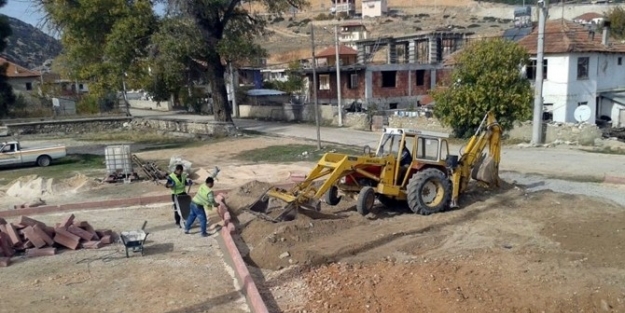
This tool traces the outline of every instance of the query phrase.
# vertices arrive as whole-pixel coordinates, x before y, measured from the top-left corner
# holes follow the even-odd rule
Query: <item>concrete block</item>
[[[40,225],[35,225],[33,228],[34,231],[36,235],[37,235],[46,242],[46,244],[51,246],[55,243],[54,242],[52,238],[45,230],[40,227]]]
[[[104,246],[104,242],[103,244],[102,241],[88,241],[81,244],[84,249],[98,249]]]
[[[93,234],[85,230],[74,225],[70,225],[68,228],[68,231],[73,234],[87,241],[89,241],[93,239]]]
[[[99,230],[95,230],[96,234],[101,238],[105,236],[111,236],[113,234],[112,230],[108,229],[97,229]]]
[[[80,241],[80,237],[70,233],[64,229],[60,228],[56,228],[56,233],[54,239],[55,242],[70,249],[75,250],[78,248]]]
[[[82,221],[77,226],[92,234],[94,236],[93,240],[97,240],[101,237],[96,233],[96,230],[86,221]],[[74,223],[75,225],[77,224],[75,223]]]
[[[0,258],[0,267],[7,267],[9,266],[11,262],[11,258],[9,257],[4,257]]]
[[[64,229],[66,230],[71,224],[72,226],[75,216],[73,214],[68,217],[61,223],[60,228]]]
[[[5,219],[1,218],[0,219],[0,225],[6,225],[7,223]]]
[[[110,235],[106,235],[108,236],[104,236],[99,240],[104,244],[110,244],[112,243],[112,239]]]
[[[15,246],[15,250],[19,251],[23,251],[30,248],[34,248],[34,244],[30,241],[28,240],[26,240],[21,243]]]
[[[30,257],[51,256],[56,254],[56,248],[48,247],[49,248],[45,248],[37,249],[38,248],[31,249],[27,249],[25,254],[29,257]]]
[[[46,226],[46,227],[47,228],[43,229],[49,237],[53,238],[55,233],[55,228],[50,226]]]
[[[0,233],[0,250],[3,251],[4,256],[10,257],[13,256],[15,252],[12,245],[10,237],[5,233]]]
[[[26,238],[37,248],[41,248],[47,245],[45,241],[35,232],[32,226],[29,226],[23,230]]]
[[[18,223],[22,225],[30,226],[34,227],[35,225],[39,225],[41,229],[46,227],[46,224],[44,223],[28,217],[26,216],[20,216]]]
[[[11,223],[17,231],[18,230],[23,229],[27,227],[28,225],[21,224],[17,223]]]
[[[0,225],[0,231],[1,231],[6,234],[10,237],[11,243],[14,247],[15,246],[22,243],[22,241],[13,224],[8,224],[4,225]]]

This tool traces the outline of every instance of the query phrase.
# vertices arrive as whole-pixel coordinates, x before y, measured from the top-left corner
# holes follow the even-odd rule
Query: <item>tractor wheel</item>
[[[366,186],[361,189],[359,193],[356,206],[357,212],[364,216],[368,214],[372,209],[374,205],[375,201],[375,191],[373,187]]]
[[[409,208],[415,213],[423,215],[428,215],[440,212],[448,208],[451,199],[452,191],[451,181],[441,170],[430,168],[415,173],[410,180],[407,187],[408,194],[407,197]]]
[[[338,188],[337,186],[333,186],[326,192],[325,197],[325,202],[329,205],[334,206],[338,204],[340,202],[341,198],[338,194]]]

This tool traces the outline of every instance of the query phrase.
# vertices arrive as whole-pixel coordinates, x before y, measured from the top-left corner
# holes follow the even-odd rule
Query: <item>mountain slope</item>
[[[43,32],[37,28],[20,20],[7,16],[3,16],[8,19],[13,35],[8,38],[7,48],[3,51],[2,56],[9,60],[22,66],[31,69],[42,65],[46,60],[54,58],[59,55],[62,49],[62,45],[59,41]]]

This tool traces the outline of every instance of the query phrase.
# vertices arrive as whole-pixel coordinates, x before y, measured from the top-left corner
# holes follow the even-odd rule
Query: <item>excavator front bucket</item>
[[[248,209],[248,210],[261,213],[266,213],[268,209],[269,205],[269,199],[266,194],[267,190],[259,199],[246,208]]]
[[[482,154],[476,161],[471,175],[474,180],[480,181],[494,187],[499,187],[500,181],[498,170],[495,160],[493,157]]]

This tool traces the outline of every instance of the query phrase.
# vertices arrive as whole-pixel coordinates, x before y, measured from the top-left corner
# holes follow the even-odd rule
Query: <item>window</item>
[[[580,80],[585,80],[589,78],[589,57],[580,57],[578,58],[577,67],[577,79]]]
[[[79,84],[79,90],[83,90],[84,88],[83,84]]]
[[[392,110],[393,110],[397,109],[398,105],[398,103],[390,103],[389,105],[389,109]]]
[[[32,84],[31,82],[27,82],[25,85],[27,91],[28,89],[28,91],[32,90]]]
[[[396,77],[397,72],[395,71],[383,71],[382,74],[382,86],[380,87],[387,88],[395,88],[396,86]]]
[[[326,74],[322,74],[324,75],[319,75],[319,90],[330,90],[330,76]]]
[[[15,144],[8,144],[3,147],[1,152],[4,153],[11,153],[15,152]]]
[[[617,60],[617,65],[620,65],[618,66],[622,65],[622,57],[618,57]]]
[[[352,89],[357,89],[359,84],[359,78],[358,74],[350,74],[350,79],[349,88]]]
[[[416,73],[416,85],[419,86],[424,86],[425,84],[425,70],[417,70]]]
[[[529,65],[527,66],[526,71],[526,75],[529,80],[535,80],[536,78],[536,69],[537,60],[531,60]],[[548,60],[544,58],[543,63],[543,79],[547,79]]]

